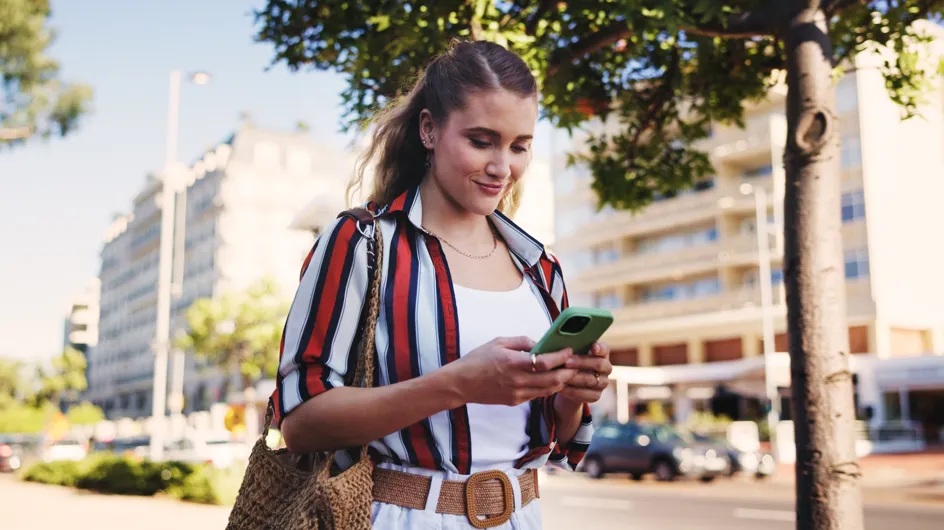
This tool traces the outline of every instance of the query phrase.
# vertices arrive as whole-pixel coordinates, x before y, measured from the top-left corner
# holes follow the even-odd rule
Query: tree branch
[[[822,8],[827,17],[831,17],[837,13],[856,4],[866,4],[868,0],[825,0],[822,5]]]
[[[743,39],[774,34],[779,27],[787,23],[798,9],[794,2],[778,1],[769,3],[763,7],[755,10],[734,14],[721,21],[713,21],[708,23],[696,24],[692,27],[684,29],[688,33],[703,36]]]
[[[696,35],[732,38],[748,38],[773,34],[780,25],[789,20],[796,9],[792,2],[772,2],[761,9],[732,15],[723,21],[703,24],[694,24],[690,27],[682,28],[685,32]],[[586,38],[554,51],[549,59],[547,73],[548,78],[555,75],[565,63],[585,56],[630,36],[632,32],[625,21],[618,21],[606,26]]]
[[[613,23],[584,39],[574,43],[569,46],[555,50],[550,57],[546,76],[550,77],[556,74],[563,64],[583,57],[629,36],[631,32],[625,21]]]

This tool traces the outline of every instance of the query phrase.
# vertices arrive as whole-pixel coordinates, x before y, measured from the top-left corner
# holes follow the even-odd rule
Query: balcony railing
[[[636,323],[640,321],[696,315],[753,308],[761,309],[760,287],[740,287],[713,295],[694,298],[652,301],[635,301],[613,311],[618,322]],[[874,303],[872,299],[868,278],[846,282],[847,308],[849,315],[862,316],[874,313]],[[775,284],[772,291],[772,302],[776,307],[785,304],[785,294],[780,284]]]
[[[626,211],[618,211],[593,219],[570,236],[557,242],[556,248],[584,249],[623,238],[672,228],[676,226],[694,223],[713,218],[717,212],[718,200],[724,193],[715,188],[699,192],[685,194],[672,199],[656,202],[637,214]]]
[[[574,278],[573,286],[583,291],[594,291],[626,285],[654,281],[680,275],[686,275],[716,269],[721,266],[756,263],[758,258],[756,236],[752,234],[738,234],[720,240],[676,250],[628,254],[613,262],[589,268]],[[771,238],[771,250],[775,251],[775,240]]]
[[[740,288],[735,290],[724,292],[718,294],[694,298],[656,301],[648,302],[634,302],[616,311],[615,315],[618,320],[629,322],[636,322],[643,320],[666,318],[755,307],[760,308],[760,290],[756,288]],[[773,289],[773,303],[778,304],[783,302],[778,289]]]

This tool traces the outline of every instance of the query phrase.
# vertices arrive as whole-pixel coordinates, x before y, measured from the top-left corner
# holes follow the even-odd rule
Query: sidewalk
[[[860,482],[863,489],[879,491],[886,490],[906,490],[908,495],[938,502],[944,502],[944,448],[917,453],[897,454],[874,454],[863,457],[859,461],[862,476]],[[785,486],[793,486],[795,479],[795,469],[793,464],[779,464],[776,473],[769,479],[772,483]]]

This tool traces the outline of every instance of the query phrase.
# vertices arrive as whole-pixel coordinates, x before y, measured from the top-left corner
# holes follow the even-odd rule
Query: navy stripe
[[[384,299],[386,327],[388,334],[388,350],[386,354],[386,361],[389,381],[391,385],[398,382],[396,363],[395,338],[397,331],[394,321],[394,290],[396,275],[403,272],[394,270],[397,261],[400,237],[405,228],[401,223],[397,223],[391,240],[389,257],[385,258],[389,266]],[[407,427],[398,431],[401,442],[407,451],[406,459],[409,464],[416,464],[418,459],[412,445],[411,437]]]
[[[432,244],[437,245],[450,290],[452,312],[454,316],[455,340],[457,349],[461,349],[459,318],[455,292],[453,286],[451,271],[445,258],[444,250],[441,243],[437,238],[433,238]],[[448,353],[447,339],[445,333],[445,316],[443,294],[438,292],[439,285],[437,281],[437,298],[440,356],[440,365],[445,366],[448,362],[447,351]],[[450,410],[448,414],[450,419],[451,433],[450,448],[454,467],[461,473],[469,472],[460,465],[459,444],[459,438],[456,426],[458,420],[455,410]],[[465,413],[464,430],[471,436],[471,427],[469,423],[468,414]],[[471,450],[471,440],[468,440],[468,445]]]
[[[326,254],[320,264],[320,268],[316,285],[309,303],[309,311],[304,329],[298,343],[298,349],[293,356],[296,365],[304,365],[303,355],[311,339],[311,336],[317,316],[318,301],[320,301],[325,281],[330,265],[330,256]],[[344,221],[337,223],[329,236],[328,249],[335,248],[336,241]],[[315,244],[315,252],[317,252],[317,246],[321,239],[320,237]],[[300,385],[305,386],[306,379],[301,379]],[[309,262],[309,270],[305,270],[307,275],[312,264]],[[307,399],[306,392],[302,394],[303,398]],[[312,260],[316,259],[313,254]]]
[[[544,248],[542,244],[536,239],[522,229],[509,218],[499,211],[497,209],[494,213],[495,217],[504,222],[507,226],[511,228],[517,233],[521,235],[528,241],[540,249]]]
[[[439,289],[439,281],[435,282],[437,295],[437,299],[438,341],[439,348],[440,366],[448,365],[447,348],[446,328],[443,296]],[[455,302],[455,294],[452,288],[452,278],[448,263],[444,256],[444,251],[441,242],[436,238],[431,238],[430,244],[434,245],[438,248],[438,252],[442,259],[443,266],[450,286],[452,302],[453,313],[458,321],[458,315],[457,306]],[[456,340],[458,346],[460,344],[458,335],[460,326],[456,325]]]
[[[528,447],[532,450],[542,445],[542,440],[540,435],[541,431],[541,423],[543,420],[543,406],[542,399],[538,398],[530,402],[530,410],[527,428],[527,433],[529,437]]]
[[[298,387],[299,393],[303,403],[312,397],[308,390],[307,379],[308,363],[302,363],[298,365],[298,372],[299,376]]]
[[[424,237],[416,230],[410,230],[408,241],[411,256],[410,273],[408,315],[410,354],[411,369],[413,378],[419,378],[422,374],[417,334],[420,331],[417,324],[418,284],[420,267],[419,256],[418,239]],[[431,423],[428,418],[421,420],[426,439],[436,469],[442,469],[443,458],[432,432]]]
[[[333,353],[333,343],[345,305],[347,289],[352,278],[353,266],[357,247],[361,236],[359,231],[355,230],[352,234],[345,257],[342,269],[337,293],[330,322],[327,328],[322,354],[322,358],[326,363],[330,360]],[[353,337],[347,357],[347,363],[346,378],[353,378],[357,364],[360,337]],[[332,370],[324,369],[321,378],[325,388],[332,388],[333,384],[328,379]],[[361,321],[364,317],[364,311],[361,311]]]

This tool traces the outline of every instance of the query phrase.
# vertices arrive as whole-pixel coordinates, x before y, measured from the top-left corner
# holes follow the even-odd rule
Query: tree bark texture
[[[784,214],[785,245],[784,268],[785,272],[797,462],[796,467],[797,528],[805,530],[862,530],[863,522],[858,464],[855,449],[855,416],[846,319],[846,307],[840,209],[839,123],[835,113],[835,90],[831,77],[833,53],[828,39],[826,16],[816,2],[810,2],[807,9],[794,16],[782,31],[787,50],[788,91],[787,108],[788,136],[785,158],[786,179]]]

